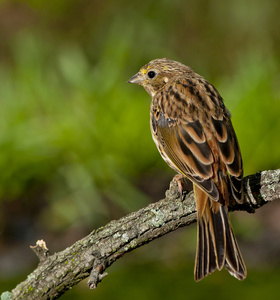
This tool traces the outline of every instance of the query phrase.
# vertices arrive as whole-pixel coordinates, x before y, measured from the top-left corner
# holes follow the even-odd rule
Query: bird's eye
[[[156,72],[154,71],[149,71],[147,74],[149,78],[154,78],[156,76]]]

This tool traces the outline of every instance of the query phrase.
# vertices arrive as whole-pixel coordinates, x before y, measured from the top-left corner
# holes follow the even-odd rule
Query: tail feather
[[[238,279],[241,280],[245,279],[245,278],[247,274],[246,267],[244,262],[239,248],[236,239],[232,230],[231,226],[229,226],[227,232],[227,242],[228,240],[226,251],[226,257],[225,266],[229,273]]]
[[[198,233],[199,239],[198,239],[196,256],[195,273],[195,280],[197,281],[203,278],[214,271],[216,268],[220,269],[223,265],[217,261],[218,256],[217,253],[217,245],[214,244],[213,241],[214,240],[210,233],[209,223],[205,219],[201,218],[198,222]]]
[[[225,224],[226,220],[224,215],[220,213],[214,213],[209,207],[209,213],[211,216],[210,220],[210,224],[212,220],[213,225],[212,242],[215,246],[216,251],[214,253],[216,257],[216,263],[218,270],[221,270],[224,264],[225,260],[225,252],[224,250],[226,246],[226,238],[225,231],[220,228],[225,228]]]
[[[205,198],[205,206],[202,211],[198,211],[198,231],[197,247],[195,267],[195,279],[196,281],[200,280],[217,269],[220,270],[225,266],[229,273],[242,281],[246,276],[246,268],[236,240],[229,221],[226,206],[215,202],[217,209],[213,210],[210,206],[210,199],[204,192]]]

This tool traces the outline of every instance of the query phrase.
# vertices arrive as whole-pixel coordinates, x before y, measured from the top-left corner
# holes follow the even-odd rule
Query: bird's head
[[[167,84],[168,84],[173,80],[179,76],[183,75],[187,73],[191,73],[193,72],[190,67],[188,67],[180,63],[167,58],[163,58],[161,59],[156,59],[151,61],[147,64],[142,67],[137,74],[136,74],[128,80],[128,83],[132,83],[142,85],[145,89],[152,97]]]

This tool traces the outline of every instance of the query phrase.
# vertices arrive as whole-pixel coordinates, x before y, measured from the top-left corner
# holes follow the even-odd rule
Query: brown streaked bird
[[[238,203],[243,203],[242,188],[243,169],[240,149],[230,118],[230,114],[223,102],[222,98],[216,89],[201,76],[197,74],[189,67],[167,58],[153,60],[141,68],[139,72],[127,82],[142,85],[152,98],[150,113],[150,122],[152,135],[159,151],[165,162],[179,174],[181,178],[186,177],[193,182],[197,211],[198,235],[194,274],[196,282],[211,273],[216,269],[221,270],[224,265],[230,274],[242,281],[246,276],[246,268],[228,217],[228,207],[230,195]]]

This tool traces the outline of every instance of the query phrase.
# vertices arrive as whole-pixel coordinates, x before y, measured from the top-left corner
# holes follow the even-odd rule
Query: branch
[[[181,227],[186,226],[196,221],[196,207],[193,192],[188,193],[182,201],[178,190],[177,184],[174,179],[170,184],[170,188],[166,192],[166,198],[151,204],[116,221],[112,221],[105,226],[93,231],[89,235],[62,251],[49,256],[46,246],[42,241],[35,246],[38,248],[35,252],[40,258],[40,262],[37,268],[22,282],[14,289],[10,292],[6,292],[1,295],[1,299],[56,299],[65,292],[85,278],[89,277],[88,284],[90,288],[95,288],[102,278],[108,274],[103,272],[113,263],[124,254],[152,241],[157,238],[175,230]],[[280,169],[273,171],[264,171],[248,176],[244,180],[244,187],[245,203],[241,205],[231,204],[229,208],[231,211],[236,210],[243,210],[252,213],[256,209],[269,202],[280,199]]]

